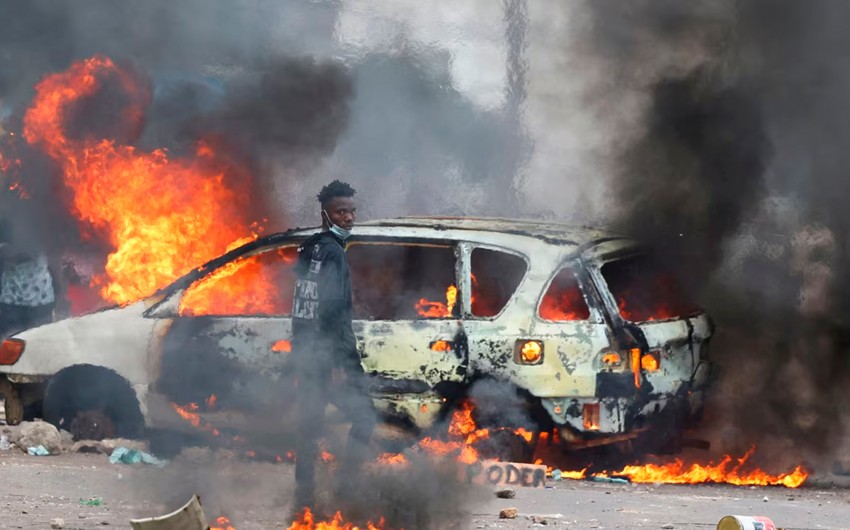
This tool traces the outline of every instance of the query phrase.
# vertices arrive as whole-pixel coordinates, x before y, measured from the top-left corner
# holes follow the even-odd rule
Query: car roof
[[[372,220],[357,223],[357,227],[419,228],[440,231],[449,230],[476,231],[494,233],[503,233],[539,239],[549,243],[582,246],[590,243],[621,237],[612,233],[596,229],[540,220],[476,217],[422,216]],[[314,232],[317,228],[306,230]],[[301,232],[300,228],[293,232]]]
[[[531,238],[553,245],[566,245],[587,248],[608,241],[626,239],[607,231],[540,220],[526,220],[499,218],[473,217],[435,217],[404,217],[373,220],[357,223],[357,227],[381,227],[401,229],[410,228],[436,232],[453,230],[511,234],[511,235]],[[195,269],[161,290],[166,292],[185,287],[209,270],[217,267],[239,255],[295,237],[306,237],[320,229],[320,227],[297,227],[286,231],[265,235],[232,250]]]

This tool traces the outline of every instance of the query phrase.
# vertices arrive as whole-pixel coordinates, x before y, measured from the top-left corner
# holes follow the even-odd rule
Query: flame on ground
[[[305,508],[297,520],[292,523],[287,530],[385,530],[385,521],[382,517],[378,523],[367,522],[366,526],[358,526],[350,522],[346,522],[338,510],[332,519],[324,521],[317,521],[310,509]]]
[[[105,300],[127,304],[145,297],[199,265],[242,243],[257,237],[262,227],[243,213],[250,210],[247,193],[228,188],[226,175],[238,174],[247,182],[243,170],[226,161],[210,145],[200,145],[192,158],[173,158],[163,149],[146,152],[110,139],[69,137],[65,120],[76,104],[98,93],[107,80],[116,81],[129,102],[120,117],[132,128],[140,128],[150,97],[149,90],[133,75],[105,56],[95,56],[73,64],[67,71],[46,76],[36,87],[36,95],[24,118],[24,136],[29,143],[38,145],[61,166],[65,184],[72,190],[74,216],[104,238],[114,247],[107,259],[105,274],[95,279]],[[241,295],[250,284],[246,282],[231,286],[228,300],[232,306],[249,304]],[[202,314],[207,308],[197,300],[195,314]],[[257,279],[249,273],[247,280]]]
[[[737,485],[784,486],[790,488],[800,487],[807,480],[808,472],[801,466],[797,466],[791,473],[770,474],[758,469],[747,469],[746,464],[755,451],[753,446],[739,459],[726,454],[719,462],[706,464],[685,464],[680,458],[669,464],[649,464],[637,466],[627,466],[611,475],[626,477],[633,482],[648,483],[660,483],[691,484],[711,482]],[[609,476],[609,474],[600,474],[597,476]]]
[[[216,520],[216,526],[210,526],[208,530],[235,530],[235,528],[227,517],[223,516],[219,516]]]

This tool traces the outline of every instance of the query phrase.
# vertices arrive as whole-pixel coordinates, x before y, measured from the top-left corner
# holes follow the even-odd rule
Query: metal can
[[[765,516],[755,516],[729,515],[722,518],[717,525],[716,530],[779,530],[771,520]]]

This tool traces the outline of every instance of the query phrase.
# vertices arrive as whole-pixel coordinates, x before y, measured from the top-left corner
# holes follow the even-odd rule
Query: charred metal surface
[[[596,380],[597,383],[595,395],[600,398],[609,397],[622,397],[626,398],[635,396],[636,388],[634,382],[634,375],[631,373],[622,373],[598,372]]]
[[[495,219],[409,218],[360,223],[353,241],[453,246],[458,300],[451,318],[413,318],[406,320],[360,320],[353,323],[363,366],[376,383],[372,396],[381,411],[416,427],[432,426],[446,400],[462,395],[470,382],[488,378],[520,388],[551,421],[578,442],[596,444],[631,436],[631,430],[653,424],[654,418],[669,414],[693,414],[701,408],[703,392],[711,377],[706,348],[713,331],[707,316],[647,322],[624,321],[600,271],[604,263],[643,252],[635,242],[603,232],[534,221]],[[234,260],[276,246],[296,244],[318,230],[312,227],[261,237],[204,264],[142,302],[44,326],[19,334],[27,343],[26,353],[17,364],[1,369],[11,381],[42,381],[73,364],[88,364],[110,368],[130,382],[144,413],[148,402],[200,403],[215,393],[219,408],[266,411],[286,401],[288,353],[271,349],[277,341],[290,339],[291,325],[289,318],[263,318],[247,315],[226,318],[180,317],[177,312],[183,291],[199,279]],[[528,266],[517,288],[496,316],[481,318],[472,314],[471,255],[477,247],[521,256]],[[544,321],[538,314],[541,297],[562,267],[572,268],[590,317],[580,321]],[[615,365],[601,363],[605,352],[617,352],[624,357],[631,348],[657,353],[660,362],[657,371],[639,370],[639,389],[628,361]],[[529,339],[543,344],[543,361],[528,366],[513,356],[516,343]],[[599,425],[585,425],[584,407],[599,407]],[[436,344],[449,343],[451,348],[437,348]]]

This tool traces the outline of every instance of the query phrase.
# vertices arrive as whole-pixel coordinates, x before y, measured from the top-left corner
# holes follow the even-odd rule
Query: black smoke
[[[759,443],[813,457],[832,453],[844,432],[841,409],[847,403],[849,304],[840,294],[847,283],[850,218],[843,199],[850,190],[846,173],[850,135],[850,70],[842,58],[850,40],[842,25],[850,18],[850,6],[840,1],[803,3],[790,0],[590,2],[595,27],[587,35],[599,59],[610,68],[619,90],[642,94],[646,102],[635,134],[623,137],[614,189],[620,209],[614,224],[651,242],[677,270],[714,317],[718,328],[711,348],[722,374],[714,388],[713,434],[729,447]]]

